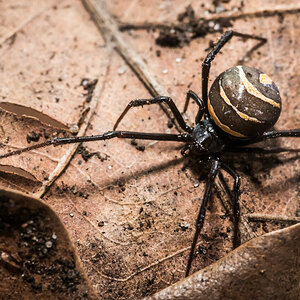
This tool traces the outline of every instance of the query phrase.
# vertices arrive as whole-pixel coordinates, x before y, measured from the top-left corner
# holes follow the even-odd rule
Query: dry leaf
[[[138,141],[137,145],[128,140],[111,140],[104,142],[86,143],[81,151],[71,159],[74,148],[68,145],[61,147],[48,147],[3,160],[2,164],[10,165],[24,169],[43,183],[42,188],[23,185],[20,189],[39,196],[56,212],[63,222],[78,253],[84,269],[100,298],[137,299],[150,295],[183,278],[196,217],[202,197],[206,175],[203,165],[182,169],[186,163],[180,155],[180,145],[176,143]],[[150,97],[148,91],[127,64],[118,52],[112,50],[112,30],[107,31],[104,39],[80,1],[22,1],[22,6],[12,7],[5,3],[0,4],[0,10],[8,25],[2,28],[5,37],[12,31],[14,39],[5,39],[1,49],[0,98],[5,99],[21,99],[23,104],[66,124],[89,124],[86,134],[98,134],[112,129],[115,122],[130,100]],[[283,109],[280,119],[276,125],[277,129],[300,128],[299,43],[298,38],[300,27],[297,1],[290,1],[288,6],[281,0],[271,4],[261,1],[242,7],[239,0],[227,3],[220,3],[227,11],[244,14],[250,12],[253,16],[237,18],[233,23],[233,30],[267,37],[267,43],[252,55],[247,65],[261,69],[268,74],[279,86],[283,100]],[[244,223],[243,240],[295,222],[299,205],[299,160],[296,155],[288,153],[269,157],[253,156],[228,157],[242,178],[241,202]],[[150,76],[159,84],[149,91],[166,90],[181,110],[184,104],[186,91],[190,88],[201,95],[201,65],[211,41],[216,41],[220,34],[212,34],[200,39],[194,39],[189,46],[178,49],[161,48],[155,44],[156,32],[138,31],[119,33],[126,45],[135,50],[146,68],[137,74],[145,80]],[[215,18],[217,14],[210,12],[217,7],[204,1],[149,2],[150,1],[105,1],[111,14],[107,15],[111,25],[114,21],[112,14],[122,23],[158,22],[173,22],[189,3],[193,6],[196,15]],[[232,250],[232,225],[229,219],[230,209],[226,210],[215,193],[210,202],[204,229],[199,240],[200,244],[193,266],[193,272],[211,264]],[[151,132],[177,132],[169,118],[157,105],[131,110],[121,124],[120,129]],[[6,145],[0,153],[27,146],[26,135],[38,132],[38,124],[30,124],[7,116],[1,119],[1,143]],[[245,53],[254,46],[256,42],[233,39],[213,61],[210,80],[245,57]],[[98,81],[92,101],[88,103],[86,93],[80,83],[87,78]],[[299,147],[298,139],[281,139],[276,145],[293,148]],[[250,222],[248,216],[254,213],[264,214],[263,222]],[[265,9],[276,11],[267,18],[254,13]],[[195,105],[191,104],[188,113],[191,124],[195,115]],[[13,181],[1,180],[0,187],[15,186]],[[93,111],[88,118],[82,117],[88,106]],[[20,29],[21,14],[28,22]],[[290,222],[280,221],[285,216]],[[266,221],[271,215],[273,222]],[[277,10],[286,12],[278,15]],[[62,169],[63,174],[57,179]]]
[[[276,299],[284,297],[284,299],[298,299],[300,291],[299,286],[299,281],[300,271],[298,262],[299,256],[298,251],[300,244],[300,223],[288,228],[270,233],[250,241],[232,252],[224,258],[187,278],[161,291],[148,299],[158,300],[167,299],[187,299],[191,300],[196,299],[269,299]]]
[[[0,102],[0,108],[8,112],[10,112],[16,115],[20,118],[21,117],[37,119],[38,120],[46,125],[58,128],[62,130],[68,130],[68,127],[64,124],[63,124],[48,116],[30,107],[27,107],[23,105],[15,104],[11,102]]]
[[[74,250],[67,233],[61,222],[55,213],[46,205],[39,200],[20,193],[0,190],[0,195],[0,268],[0,287],[1,295],[13,299],[51,299],[57,298],[64,299],[79,298],[96,299],[96,298],[81,268]]]

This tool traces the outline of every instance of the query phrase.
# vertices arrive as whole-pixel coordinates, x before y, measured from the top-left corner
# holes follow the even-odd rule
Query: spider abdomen
[[[212,85],[209,93],[208,106],[209,113],[216,124],[224,131],[237,138],[251,138],[260,135],[275,124],[279,117],[281,109],[281,100],[278,88],[269,76],[258,70],[253,68],[242,66],[236,66],[225,71],[218,76]]]

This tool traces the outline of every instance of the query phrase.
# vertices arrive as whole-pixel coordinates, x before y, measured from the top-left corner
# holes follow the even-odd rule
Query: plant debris
[[[82,86],[85,91],[87,91],[88,92],[83,95],[86,97],[86,102],[90,102],[92,98],[94,90],[98,81],[98,79],[93,79],[83,78],[81,81],[80,86]]]
[[[21,295],[21,288],[23,297],[32,299],[33,295],[40,295],[47,298],[50,296],[57,298],[66,297],[71,298],[82,297],[87,298],[87,291],[79,291],[84,283],[84,278],[77,267],[74,253],[62,236],[57,224],[47,208],[43,208],[41,204],[36,207],[34,207],[26,201],[13,199],[6,196],[0,196],[0,203],[0,291],[7,290],[7,286],[14,284],[14,296]]]
[[[210,33],[219,32],[223,33],[224,29],[232,26],[231,21],[227,18],[220,18],[216,20],[207,20],[203,18],[196,18],[194,9],[190,5],[186,7],[184,12],[178,14],[177,19],[178,23],[170,25],[158,24],[145,24],[142,26],[138,26],[142,29],[146,29],[155,31],[157,28],[159,31],[159,35],[156,39],[156,44],[163,47],[168,47],[172,48],[181,47],[188,45],[194,39],[199,37],[203,37]],[[129,24],[120,26],[120,30],[139,29]]]

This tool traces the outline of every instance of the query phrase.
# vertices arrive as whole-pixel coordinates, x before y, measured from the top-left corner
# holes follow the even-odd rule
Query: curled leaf
[[[30,107],[29,107],[22,105],[9,102],[0,102],[0,108],[6,111],[14,114],[18,116],[19,117],[31,118],[36,119],[45,124],[63,130],[68,130],[68,126],[62,123],[43,113]]]
[[[68,235],[63,225],[55,213],[46,205],[39,200],[20,193],[10,191],[0,190],[0,285],[1,297],[8,299],[13,294],[15,299],[48,299],[52,298],[61,299],[96,299],[87,279],[81,268]]]
[[[299,260],[300,234],[300,223],[282,230],[275,231],[252,240],[246,243],[222,259],[204,269],[173,285],[157,293],[152,297],[146,298],[155,300],[170,299],[198,299],[274,299],[298,299],[299,293],[299,279],[300,271],[298,262]]]
[[[0,172],[8,174],[15,176],[19,176],[32,181],[38,181],[36,177],[30,173],[21,168],[8,165],[0,165]]]

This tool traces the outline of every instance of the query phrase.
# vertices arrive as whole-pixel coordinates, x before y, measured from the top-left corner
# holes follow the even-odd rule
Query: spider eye
[[[260,135],[274,125],[278,119],[281,111],[281,100],[278,88],[269,76],[256,69],[243,66],[236,66],[225,71],[218,76],[212,85],[209,94],[208,107],[210,115],[216,124],[224,131],[237,138],[251,138]]]

